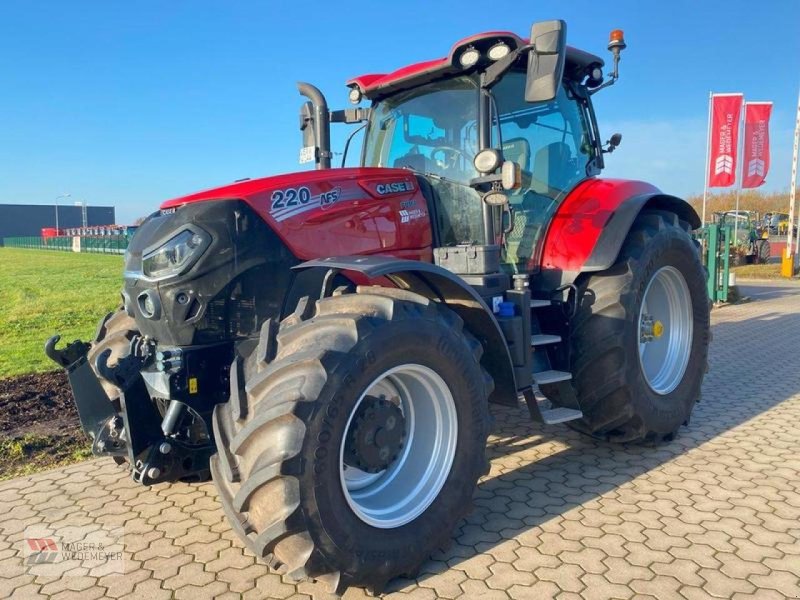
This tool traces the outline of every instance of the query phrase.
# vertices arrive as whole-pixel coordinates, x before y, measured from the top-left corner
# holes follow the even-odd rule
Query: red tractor
[[[535,422],[564,423],[588,435],[617,442],[670,440],[687,420],[700,393],[709,343],[709,307],[704,269],[690,231],[701,223],[689,204],[644,182],[599,178],[605,156],[621,142],[619,134],[602,144],[591,96],[616,81],[623,32],[612,32],[613,73],[605,79],[602,58],[567,46],[564,21],[534,23],[529,41],[507,32],[481,33],[457,42],[445,58],[410,65],[389,74],[367,74],[347,82],[355,108],[331,111],[317,88],[301,83],[302,158],[316,163],[317,170],[244,181],[165,202],[138,229],[126,253],[121,309],[103,319],[94,341],[56,349],[57,336],[47,343],[48,354],[67,369],[82,422],[97,455],[111,455],[144,485],[212,477],[232,527],[256,555],[291,577],[324,580],[338,593],[353,585],[379,590],[394,576],[413,575],[430,554],[448,541],[456,524],[469,512],[478,479],[488,471],[485,449],[490,428],[489,402],[516,407],[524,399]],[[330,122],[363,124],[365,136],[359,168],[331,168]]]

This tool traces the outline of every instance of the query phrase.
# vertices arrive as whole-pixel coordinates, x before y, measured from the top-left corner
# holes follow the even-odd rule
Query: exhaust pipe
[[[328,107],[325,97],[317,87],[305,82],[298,82],[297,86],[299,93],[310,100],[310,110],[307,102],[301,109],[300,120],[300,127],[304,134],[304,143],[306,147],[311,146],[309,134],[313,134],[313,145],[315,149],[315,161],[317,169],[327,169],[331,167],[332,154],[330,150],[330,116]],[[314,129],[308,129],[310,124]]]

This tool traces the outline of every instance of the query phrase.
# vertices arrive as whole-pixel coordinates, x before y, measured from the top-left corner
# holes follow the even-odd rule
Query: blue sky
[[[128,222],[153,210],[164,199],[239,179],[296,170],[300,136],[297,126],[297,79],[313,82],[325,92],[332,108],[347,105],[345,79],[361,73],[380,72],[443,55],[455,40],[480,31],[505,28],[526,36],[532,21],[559,17],[567,20],[569,44],[604,55],[609,29],[624,28],[627,41],[619,84],[594,96],[604,137],[618,130],[624,137],[621,148],[609,158],[606,175],[647,179],[669,192],[683,195],[702,191],[708,91],[743,91],[748,99],[775,101],[771,131],[773,164],[766,189],[789,189],[792,134],[800,76],[800,2],[793,0],[762,1],[674,1],[466,2],[286,2],[24,2],[19,0],[0,3],[0,202],[49,203],[62,192],[92,204],[115,204],[119,222]],[[341,150],[342,135],[334,134],[334,150]]]

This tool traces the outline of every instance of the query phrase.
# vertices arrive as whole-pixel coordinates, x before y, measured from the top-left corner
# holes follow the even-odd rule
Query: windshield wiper
[[[401,168],[403,168],[423,176],[432,178],[440,181],[465,187],[472,189],[468,183],[464,183],[432,172],[427,172],[419,170],[409,166],[405,166]]]

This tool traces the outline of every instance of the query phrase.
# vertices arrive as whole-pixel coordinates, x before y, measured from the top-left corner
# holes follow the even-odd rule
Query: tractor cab
[[[464,75],[414,88],[375,103],[370,116],[363,156],[363,166],[408,168],[426,177],[430,183],[436,209],[436,227],[442,247],[463,244],[497,244],[502,246],[502,262],[514,270],[525,270],[535,257],[545,226],[559,201],[581,180],[598,172],[599,158],[588,101],[579,97],[568,82],[563,83],[553,101],[534,104],[524,102],[526,74],[521,69],[507,74],[490,92],[494,114],[491,118],[491,147],[497,149],[504,161],[511,161],[519,172],[518,186],[506,191],[507,202],[495,214],[495,239],[486,239],[480,189],[470,183],[481,176],[474,163],[479,150],[478,132],[480,83],[478,75]]]
[[[591,94],[616,81],[616,61],[623,44],[621,31],[613,32],[610,48],[615,49],[615,73],[605,82],[602,76],[603,59],[565,45],[565,23],[555,21],[535,24],[531,36],[532,44],[510,32],[491,32],[472,36],[455,43],[446,58],[407,66],[389,74],[364,75],[348,81],[351,101],[357,104],[371,99],[371,108],[329,113],[334,121],[365,121],[366,132],[360,165],[367,167],[405,168],[417,174],[432,209],[432,223],[438,247],[465,245],[497,246],[504,271],[535,272],[546,228],[560,201],[582,180],[599,174],[603,164],[603,150],[591,104]],[[320,102],[305,107],[300,119],[306,133],[311,133],[310,120]],[[306,156],[325,156],[327,149],[307,146],[317,141],[308,135]],[[323,169],[326,162],[316,161]]]

